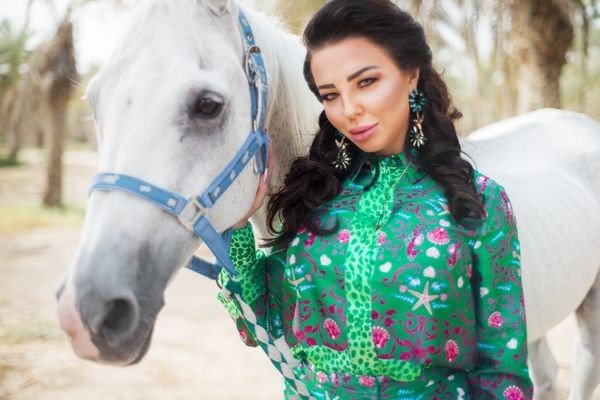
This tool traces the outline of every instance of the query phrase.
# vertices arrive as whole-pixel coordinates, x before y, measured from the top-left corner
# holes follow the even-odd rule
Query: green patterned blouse
[[[519,400],[532,398],[532,386],[528,375],[525,320],[520,272],[520,251],[516,223],[509,200],[502,186],[477,171],[474,178],[477,190],[483,197],[487,219],[476,228],[467,229],[453,221],[442,187],[408,160],[407,154],[401,153],[392,157],[368,156],[354,175],[345,181],[339,195],[321,207],[313,219],[321,228],[334,229],[330,235],[318,236],[302,227],[287,248],[267,254],[256,249],[251,226],[234,231],[230,253],[239,274],[234,281],[223,271],[219,280],[226,288],[238,292],[259,318],[258,322],[274,339],[282,336],[302,363],[295,372],[306,384],[315,399],[502,399]],[[237,301],[222,294],[218,296],[235,320],[242,339],[249,345],[255,345],[255,339],[240,314]],[[294,389],[288,386],[284,397],[294,399]]]

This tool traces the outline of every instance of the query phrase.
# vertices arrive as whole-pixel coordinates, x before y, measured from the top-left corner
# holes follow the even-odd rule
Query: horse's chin
[[[133,365],[139,363],[145,356],[150,347],[153,330],[153,328],[151,328],[142,347],[138,353],[135,359],[132,360],[127,366]]]
[[[109,365],[120,366],[124,367],[133,365],[139,363],[146,355],[150,347],[153,331],[153,326],[143,335],[136,335],[135,338],[129,341],[118,348],[98,346],[100,353],[98,359],[92,360],[99,363]],[[137,346],[140,342],[141,346],[137,347]]]

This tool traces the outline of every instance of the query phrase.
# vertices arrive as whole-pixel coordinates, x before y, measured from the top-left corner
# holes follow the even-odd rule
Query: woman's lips
[[[349,131],[351,135],[353,140],[358,142],[365,141],[371,137],[376,131],[378,125],[377,123],[372,125],[366,126],[362,126],[355,128],[350,129]]]

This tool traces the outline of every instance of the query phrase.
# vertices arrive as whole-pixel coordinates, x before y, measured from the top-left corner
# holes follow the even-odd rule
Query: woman
[[[432,56],[420,24],[387,0],[332,0],[311,19],[303,35],[308,50],[304,71],[309,87],[324,105],[319,127],[308,156],[295,160],[281,188],[268,201],[268,223],[275,234],[270,255],[255,250],[252,229],[247,220],[265,199],[268,178],[260,185],[254,206],[236,227],[230,252],[240,276],[234,281],[222,273],[220,281],[228,290],[238,292],[259,318],[258,322],[274,338],[283,336],[301,363],[294,372],[316,399],[530,399],[533,393],[527,367],[526,337],[517,230],[509,199],[501,185],[474,170],[462,157],[453,121],[462,116],[451,104],[445,83],[432,66]],[[238,302],[221,295],[247,344],[254,345],[253,331],[240,315]],[[295,398],[294,387],[286,386],[286,399]]]

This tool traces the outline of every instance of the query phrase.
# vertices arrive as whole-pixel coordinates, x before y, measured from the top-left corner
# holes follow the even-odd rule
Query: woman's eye
[[[321,97],[323,101],[330,101],[334,100],[337,96],[337,94],[335,93],[330,93],[328,94],[322,95]]]
[[[359,82],[359,87],[363,87],[368,86],[374,82],[375,82],[376,79],[374,78],[367,78],[360,81]]]
[[[193,103],[190,110],[190,117],[192,118],[209,119],[214,118],[219,115],[223,107],[223,102],[215,99],[211,97],[203,96],[199,96]]]

